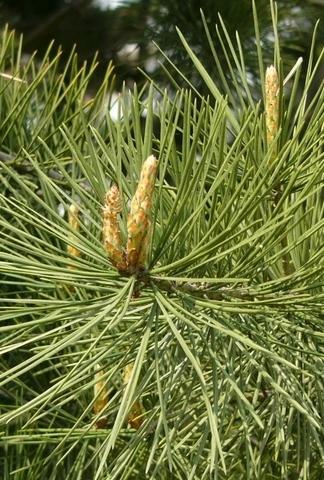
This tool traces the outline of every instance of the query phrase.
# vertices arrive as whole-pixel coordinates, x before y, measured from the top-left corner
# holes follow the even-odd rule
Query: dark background
[[[98,83],[110,59],[115,64],[119,86],[123,80],[130,84],[134,81],[142,82],[144,77],[137,67],[141,67],[151,76],[168,84],[168,79],[157,62],[162,59],[160,53],[153,47],[154,40],[190,80],[201,90],[205,88],[193,70],[192,65],[182,47],[175,30],[175,25],[178,26],[211,75],[215,72],[215,81],[217,82],[215,64],[204,31],[199,9],[203,9],[215,41],[215,47],[226,71],[226,62],[215,34],[214,26],[218,21],[219,11],[231,36],[235,40],[235,31],[239,31],[245,54],[249,73],[257,86],[256,60],[251,0],[123,0],[1,0],[0,5],[0,21],[2,28],[7,23],[18,31],[24,33],[24,50],[27,54],[37,50],[39,54],[44,53],[50,41],[54,39],[57,46],[61,45],[63,49],[62,63],[75,43],[80,62],[92,59],[97,50],[100,63],[96,79]],[[287,70],[300,56],[307,58],[314,26],[317,19],[324,16],[323,0],[281,0],[277,1],[279,16],[279,29]],[[256,0],[266,61],[272,64],[273,52],[273,37],[271,31],[271,21],[269,0]],[[320,28],[317,49],[323,44],[323,28]]]

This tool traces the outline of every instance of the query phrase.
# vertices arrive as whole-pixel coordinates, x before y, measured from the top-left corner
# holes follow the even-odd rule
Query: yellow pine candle
[[[119,230],[118,215],[121,210],[120,192],[117,186],[113,185],[106,194],[104,207],[103,210],[103,240],[105,249],[113,265],[120,271],[124,271],[127,269],[127,265],[125,253],[122,247],[120,229]]]
[[[129,411],[127,419],[128,423],[131,427],[135,429],[139,429],[143,422],[143,418],[142,416],[144,412],[144,409],[142,403],[138,400],[133,403],[133,404]],[[123,377],[124,385],[127,385],[130,379],[133,369],[133,363],[130,363],[125,367]]]
[[[128,231],[127,250],[127,259],[129,271],[132,272],[144,267],[147,259],[149,243],[151,222],[150,221],[152,209],[152,202],[158,163],[157,159],[152,154],[143,164],[137,189],[131,203],[131,207],[127,227]]]
[[[108,392],[105,380],[103,379],[104,371],[102,370],[97,370],[101,367],[98,365],[96,365],[96,369],[95,378],[96,382],[94,385],[94,394],[95,400],[93,406],[93,410],[95,415],[97,415],[104,410],[108,403]],[[107,421],[107,417],[102,417],[97,420],[96,423],[97,428],[105,428]]]
[[[276,68],[272,65],[266,69],[265,86],[265,104],[266,122],[266,126],[267,142],[268,148],[272,145],[276,137],[279,127],[279,80]],[[274,149],[273,157],[276,153]]]
[[[69,240],[69,241],[73,241],[74,238],[73,231],[78,231],[80,226],[79,213],[79,209],[77,205],[71,204],[68,211],[68,219],[69,227],[70,225],[72,231],[70,231],[68,236]],[[70,256],[75,257],[79,257],[80,255],[80,251],[76,247],[69,243],[67,246],[67,252]],[[69,268],[71,269],[75,268],[71,265],[69,265]]]

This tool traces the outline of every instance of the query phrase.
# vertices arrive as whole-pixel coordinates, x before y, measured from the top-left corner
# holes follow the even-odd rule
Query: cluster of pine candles
[[[141,272],[145,269],[151,240],[151,221],[152,201],[158,163],[157,159],[151,154],[143,164],[137,189],[131,203],[127,224],[127,244],[125,249],[122,242],[118,216],[122,210],[122,199],[117,185],[112,185],[106,194],[103,210],[103,243],[111,264],[122,274],[136,274]],[[104,428],[107,423],[107,418],[101,415],[104,411],[108,403],[108,391],[104,377],[104,372],[98,364],[95,373],[94,398],[93,411],[98,418],[95,424],[97,428]],[[138,429],[142,424],[143,407],[141,401],[135,401],[128,415],[128,424],[133,428]],[[76,205],[71,205],[69,211],[69,223],[72,232],[79,229],[79,223],[78,216],[79,210]],[[134,365],[130,364],[124,368],[123,377],[124,385],[127,385]],[[80,256],[80,251],[72,245],[68,245],[67,249],[69,256],[76,257]]]
[[[122,210],[122,198],[117,185],[113,184],[106,194],[103,209],[103,243],[111,264],[123,275],[139,274],[145,270],[151,242],[152,226],[151,217],[153,196],[158,164],[158,160],[152,154],[143,163],[138,185],[130,206],[127,224],[127,240],[126,249],[123,245],[119,222],[119,216]],[[276,156],[276,143],[279,126],[279,80],[277,70],[273,65],[266,69],[265,84],[265,111],[267,146],[272,149],[272,159]],[[104,379],[105,373],[101,366],[97,363],[95,374],[93,411],[96,417],[95,424],[97,428],[106,428],[108,420],[104,413],[109,401],[108,389]],[[138,429],[142,425],[144,412],[143,403],[139,400],[134,402],[127,416],[128,425],[132,428]],[[69,223],[72,232],[79,229],[79,222],[78,217],[79,207],[72,203],[69,210]],[[123,374],[123,382],[126,387],[132,372],[133,364],[128,364],[125,368]],[[67,245],[67,253],[74,258],[80,256],[80,251],[72,245]]]

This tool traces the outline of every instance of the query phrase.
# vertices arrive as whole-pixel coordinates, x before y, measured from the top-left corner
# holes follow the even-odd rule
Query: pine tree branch
[[[254,302],[255,301],[281,299],[283,295],[283,292],[269,293],[263,293],[244,286],[240,287],[233,287],[226,285],[221,286],[216,290],[212,290],[208,289],[208,283],[204,282],[194,283],[195,282],[171,281],[155,277],[143,276],[139,281],[146,285],[151,280],[159,289],[171,294],[184,295],[189,294],[197,298],[201,298],[209,300],[231,300],[236,299]],[[306,294],[302,294],[289,290],[285,290],[284,294],[285,298],[291,297],[304,300],[311,296]]]

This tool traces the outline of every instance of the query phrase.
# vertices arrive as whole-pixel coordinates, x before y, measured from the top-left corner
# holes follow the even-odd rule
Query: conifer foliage
[[[86,480],[123,479],[319,479],[323,470],[323,278],[324,262],[323,145],[324,95],[323,86],[310,96],[313,79],[323,57],[316,58],[312,44],[309,56],[286,72],[276,28],[278,21],[276,7],[271,2],[275,43],[273,66],[264,64],[255,7],[256,46],[262,90],[257,101],[251,94],[239,37],[235,46],[223,32],[232,77],[221,77],[225,89],[221,92],[180,31],[180,43],[211,94],[205,98],[190,86],[167,93],[150,83],[142,91],[124,89],[118,100],[119,118],[112,118],[109,107],[113,84],[111,67],[96,95],[89,99],[85,93],[96,63],[78,69],[73,54],[63,72],[58,71],[59,54],[48,51],[42,62],[21,62],[21,44],[9,30],[2,34],[0,56],[0,88],[1,142],[0,165],[1,296],[0,305],[0,384],[1,478]],[[301,68],[307,69],[301,82]]]

